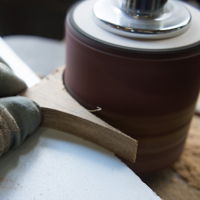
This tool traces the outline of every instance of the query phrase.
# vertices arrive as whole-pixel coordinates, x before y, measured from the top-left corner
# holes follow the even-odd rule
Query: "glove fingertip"
[[[26,83],[21,79],[17,77],[9,67],[3,63],[0,62],[0,97],[10,96],[15,95],[22,91],[26,89],[27,87]]]
[[[37,129],[41,122],[41,115],[42,115],[40,106],[37,103],[26,97],[16,96],[18,97],[11,97],[1,98],[0,101],[0,117],[4,118],[4,138],[8,138],[7,139],[4,143],[6,143],[1,147],[5,149],[6,145],[10,143],[11,148],[12,147],[16,147],[23,143],[27,136],[31,134]],[[5,112],[7,115],[7,117],[5,117]],[[5,128],[8,127],[10,128]],[[0,136],[1,138],[1,133]]]

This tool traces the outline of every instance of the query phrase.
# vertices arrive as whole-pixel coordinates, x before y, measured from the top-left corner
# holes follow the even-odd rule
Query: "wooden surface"
[[[116,143],[115,147],[112,146],[110,150],[115,152],[121,148],[121,151],[116,154],[126,154],[123,150],[127,142],[134,142],[132,153],[136,151],[136,145],[135,141],[130,141],[130,138],[127,138],[117,130],[111,127],[98,118],[95,117],[89,112],[77,103],[67,92],[62,82],[62,73],[64,69],[60,68],[44,79],[37,85],[25,91],[23,95],[28,96],[40,104],[43,108],[43,121],[42,126],[50,127],[55,129],[67,131],[78,136],[86,139],[103,146],[108,149],[110,148],[109,143],[110,142]],[[182,175],[177,172],[173,166],[149,177],[141,177],[144,182],[160,196],[163,200],[189,200],[187,199],[196,200],[200,200],[200,191],[196,186],[191,186],[187,180]],[[187,153],[187,148],[197,148],[190,143],[194,133],[200,133],[200,117],[194,116],[189,132],[189,134],[183,154]],[[100,141],[96,138],[90,138],[95,131],[96,129],[100,135]],[[174,165],[182,163],[182,156]],[[193,166],[189,164],[188,169]],[[105,133],[109,135],[101,135]],[[125,139],[121,141],[121,137]],[[114,137],[114,140],[109,140]],[[128,156],[132,158],[129,153]],[[96,137],[99,137],[98,133]],[[200,146],[200,142],[198,142]],[[200,177],[198,177],[200,181]]]
[[[167,200],[199,200],[200,198],[200,155],[200,117],[194,115],[189,131],[188,136],[183,153],[179,159],[172,167],[151,176],[143,178],[142,179],[145,183],[159,195],[162,199]],[[181,170],[177,172],[177,166]]]
[[[65,67],[60,67],[62,68],[57,69],[35,86],[31,88],[29,88],[20,95],[22,95],[30,98],[37,102],[42,108],[42,112],[43,118],[41,126],[47,127],[59,130],[68,132],[87,140],[99,145],[130,161],[133,162],[135,161],[137,148],[137,141],[124,134],[118,130],[112,127],[95,116],[88,111],[72,98],[63,85],[62,76]]]

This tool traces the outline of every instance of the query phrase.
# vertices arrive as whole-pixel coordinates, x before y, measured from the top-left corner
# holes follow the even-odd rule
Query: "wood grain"
[[[128,136],[120,131],[114,128],[92,114],[78,103],[76,100],[74,100],[66,90],[62,80],[63,80],[62,75],[63,75],[64,67],[62,67],[57,69],[51,74],[45,78],[38,84],[33,87],[28,89],[19,95],[28,97],[32,99],[39,104],[42,108],[42,121],[41,126],[47,127],[59,130],[70,133],[99,145],[132,162],[135,162],[137,149],[137,141]]]

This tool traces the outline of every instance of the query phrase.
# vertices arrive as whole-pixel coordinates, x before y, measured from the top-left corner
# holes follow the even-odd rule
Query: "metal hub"
[[[179,2],[170,0],[169,1],[165,0],[97,0],[94,5],[93,10],[94,15],[94,19],[97,24],[104,29],[108,31],[122,36],[135,38],[152,39],[159,39],[173,37],[181,34],[185,32],[189,27],[191,19],[191,15],[188,9],[181,4],[183,3]]]

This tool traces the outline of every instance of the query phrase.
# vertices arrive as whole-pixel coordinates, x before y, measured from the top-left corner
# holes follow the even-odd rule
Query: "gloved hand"
[[[14,96],[15,95],[22,91],[27,87],[23,80],[19,79],[12,71],[7,65],[0,60],[0,156],[5,153],[11,148],[17,147],[24,142],[25,138],[36,130],[39,125],[41,121],[41,110],[38,104],[26,97]]]

